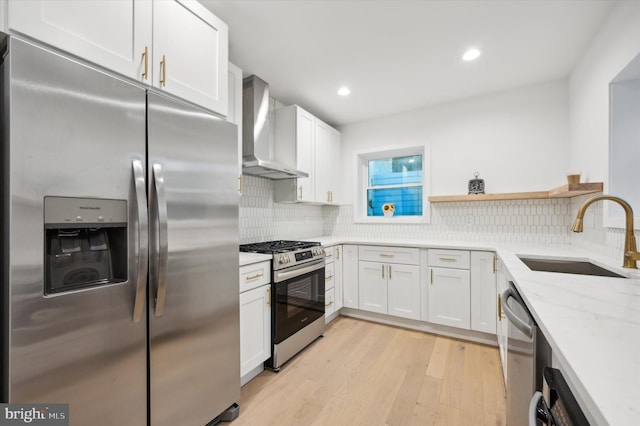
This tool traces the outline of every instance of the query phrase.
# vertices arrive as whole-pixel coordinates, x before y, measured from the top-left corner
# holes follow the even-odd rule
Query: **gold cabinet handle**
[[[383,278],[385,277],[384,272],[384,265],[381,265],[381,270],[382,278]]]
[[[299,198],[297,198],[301,200],[303,197],[303,188],[301,185],[299,188]]]
[[[394,256],[394,254],[392,254],[380,253],[379,255],[380,257],[393,258]]]
[[[440,262],[441,261],[448,262],[454,262],[457,260],[454,258],[449,258],[443,257],[439,257]]]
[[[271,287],[267,288],[267,305],[270,306],[271,306],[271,288],[269,288]]]
[[[241,195],[243,192],[243,176],[242,174],[238,177],[239,183],[239,188],[238,190]]]
[[[388,273],[389,279],[392,279],[392,269],[391,265],[388,265]]]
[[[336,250],[336,260],[340,260],[340,247],[337,247]]]
[[[494,274],[497,273],[497,257],[495,254],[493,257],[493,272]]]
[[[331,276],[327,276],[326,275],[325,280],[331,280],[333,277],[333,275],[329,275]]]
[[[325,256],[326,258],[330,258],[334,256],[331,254],[326,254]]]
[[[263,276],[263,274],[261,273],[259,273],[253,276],[247,276],[246,279],[247,281],[259,278]]]
[[[501,294],[498,294],[498,311],[497,309],[498,316],[498,320],[501,320],[502,318],[502,307]]]
[[[148,78],[148,48],[146,45],[144,51],[142,55],[144,59],[144,71],[142,75],[145,80],[149,79]]]
[[[430,269],[430,283],[433,284],[433,269]]]
[[[331,301],[327,304],[325,304],[325,307],[328,307],[330,306],[335,302]]]
[[[160,62],[161,68],[161,77],[160,82],[163,88],[166,84],[166,59],[164,54],[162,57],[162,61]]]

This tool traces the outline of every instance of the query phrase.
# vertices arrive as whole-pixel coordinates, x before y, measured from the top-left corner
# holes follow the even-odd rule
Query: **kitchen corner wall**
[[[322,206],[302,204],[283,204],[274,202],[274,186],[272,180],[243,174],[243,193],[240,198],[239,209],[240,244],[285,239],[302,239],[324,235],[324,212]]]

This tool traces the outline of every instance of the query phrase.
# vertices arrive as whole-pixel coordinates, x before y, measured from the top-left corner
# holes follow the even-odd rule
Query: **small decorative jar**
[[[394,203],[386,203],[382,205],[382,210],[385,217],[391,217],[393,216],[395,211],[395,207]]]

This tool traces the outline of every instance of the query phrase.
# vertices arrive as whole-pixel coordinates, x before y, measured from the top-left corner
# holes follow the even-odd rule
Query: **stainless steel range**
[[[325,321],[324,317],[325,299],[325,250],[318,242],[285,241],[272,241],[261,243],[240,245],[240,251],[248,252],[272,254],[272,289],[271,293],[272,317],[272,356],[264,365],[278,372],[282,365],[324,333]]]

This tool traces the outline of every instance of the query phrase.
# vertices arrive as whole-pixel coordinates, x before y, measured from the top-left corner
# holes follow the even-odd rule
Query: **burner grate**
[[[283,253],[315,246],[319,246],[320,242],[297,241],[281,240],[280,240],[266,242],[240,245],[240,251],[244,252],[265,253]]]

